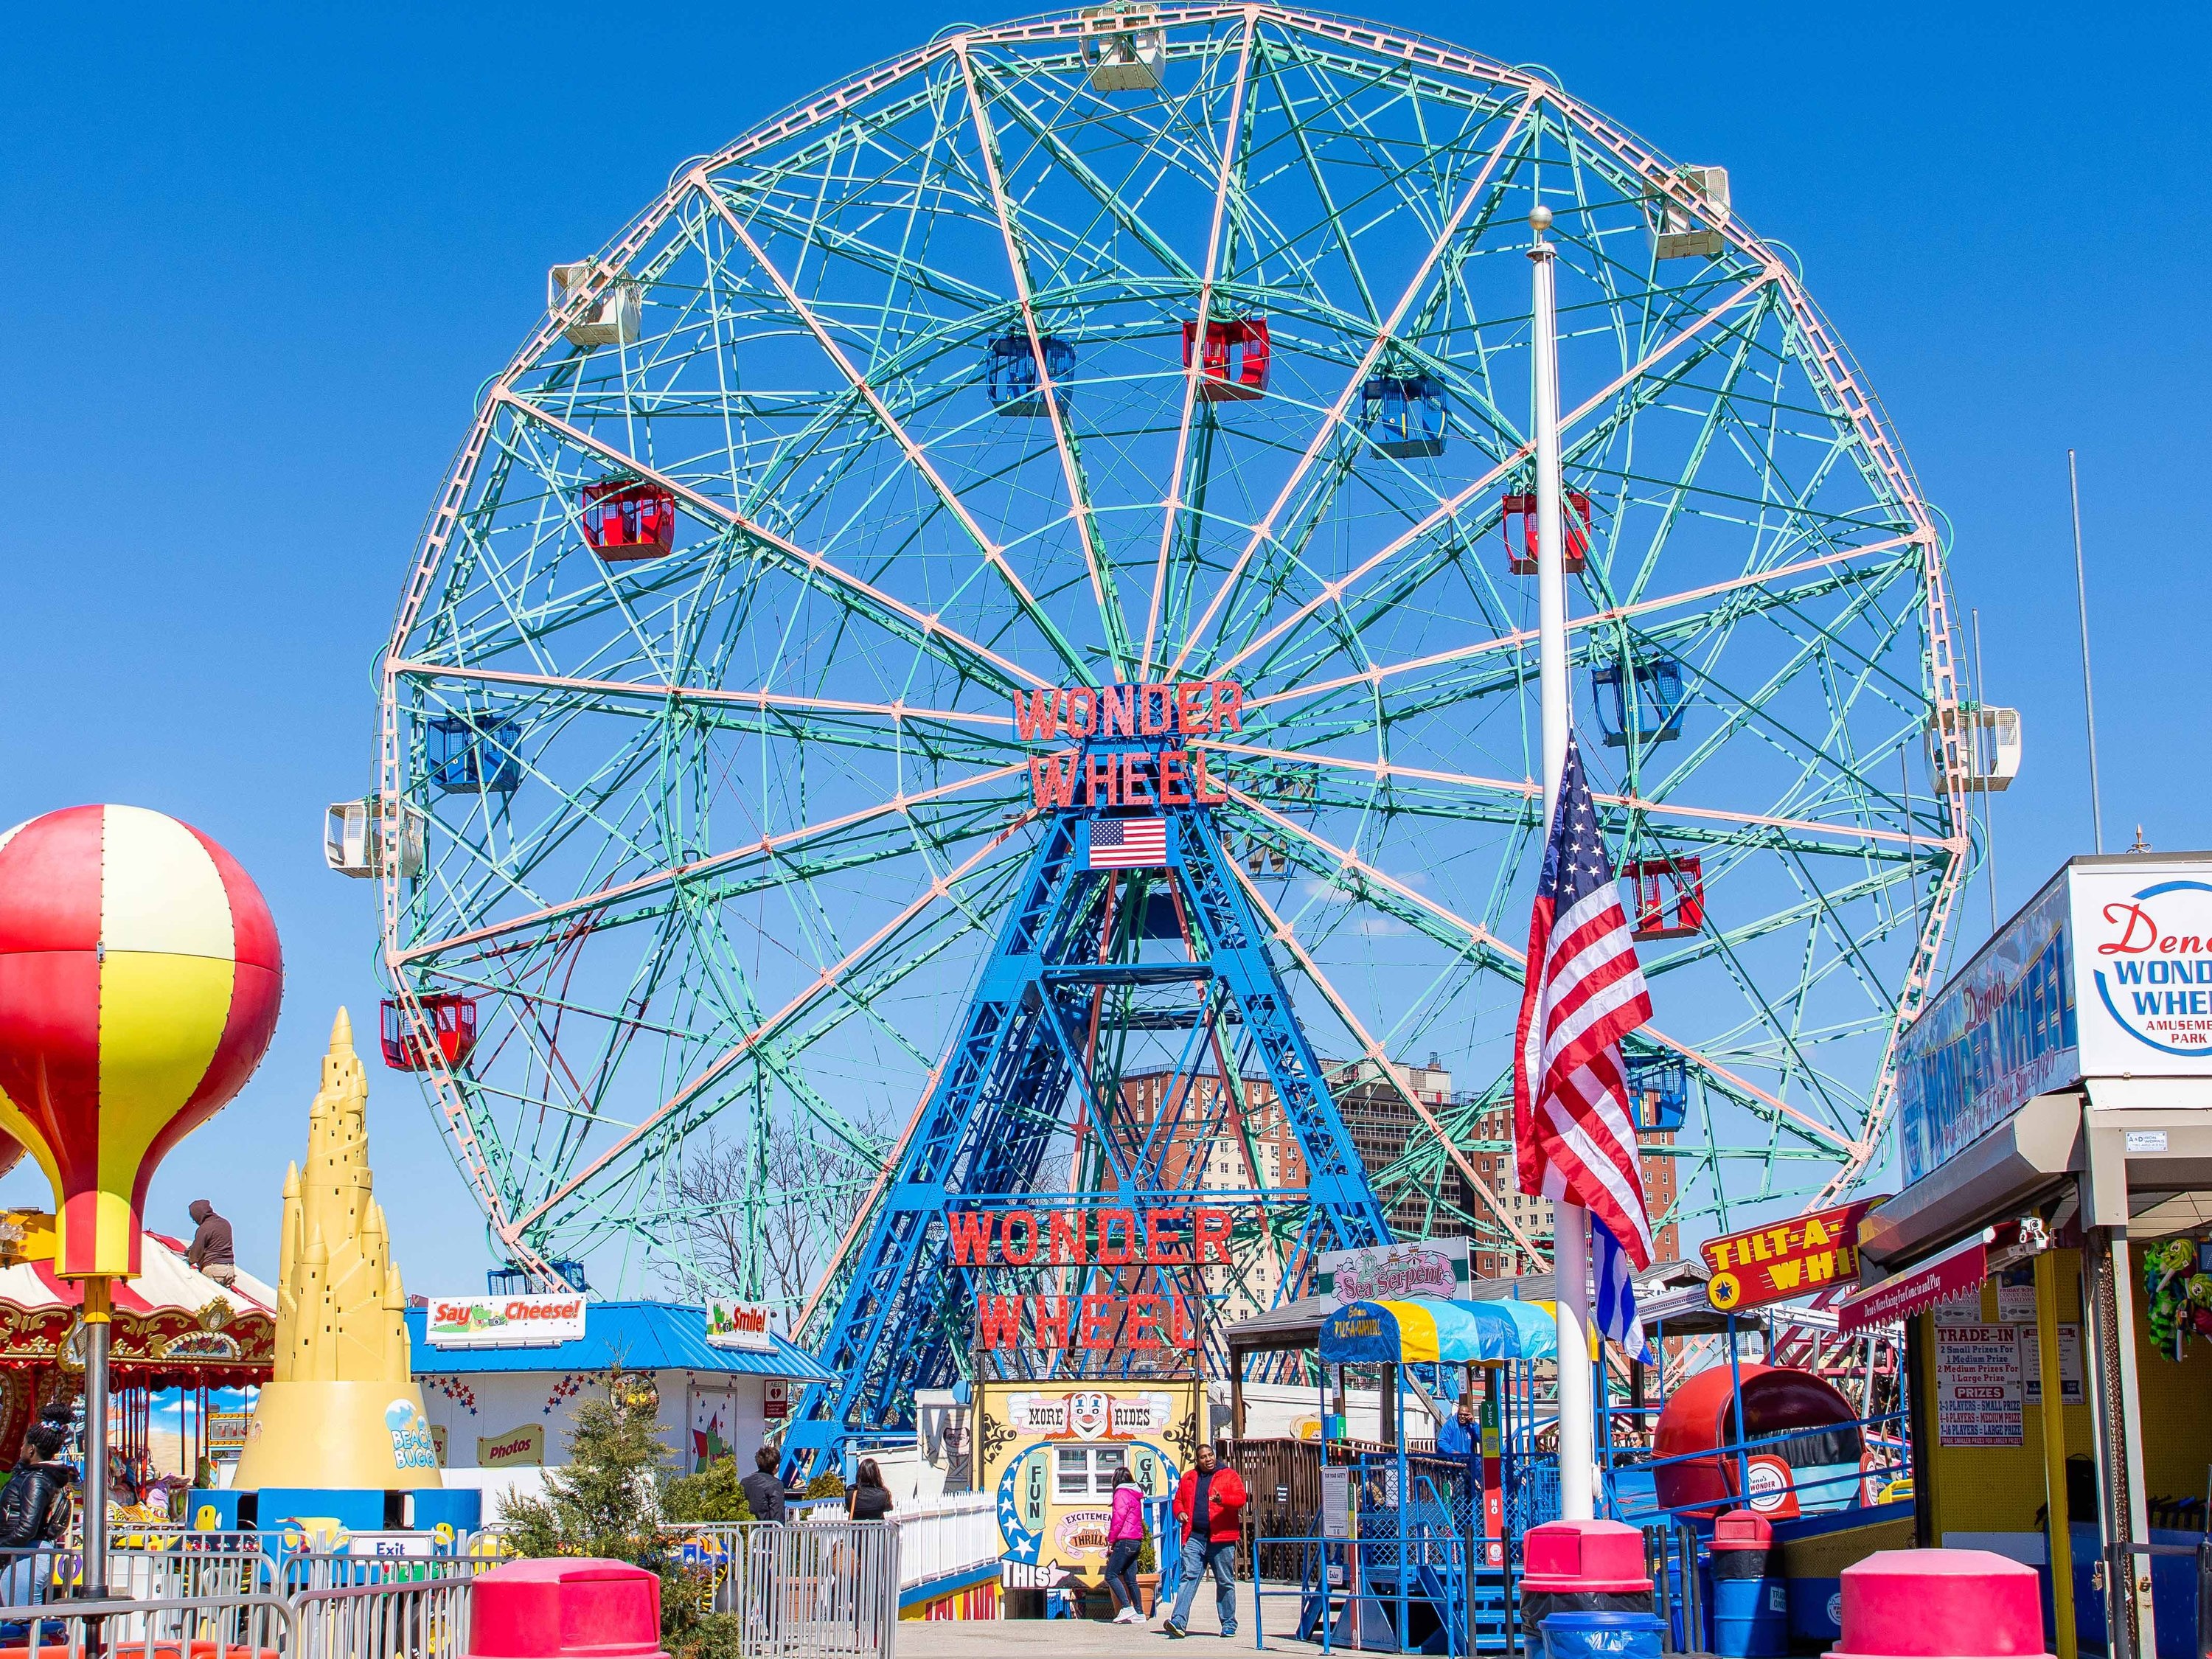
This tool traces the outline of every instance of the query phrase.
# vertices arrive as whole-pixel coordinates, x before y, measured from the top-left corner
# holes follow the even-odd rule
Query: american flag
[[[1524,993],[1517,1028],[1515,1082],[1515,1133],[1521,1189],[1581,1206],[1593,1213],[1639,1270],[1651,1263],[1652,1239],[1619,1046],[1623,1036],[1650,1018],[1652,1011],[1576,744],[1571,736],[1532,916]]]
[[[1161,867],[1167,864],[1165,820],[1158,817],[1099,817],[1091,823],[1088,868],[1091,870]]]

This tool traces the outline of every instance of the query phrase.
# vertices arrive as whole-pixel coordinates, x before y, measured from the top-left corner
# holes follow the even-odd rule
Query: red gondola
[[[1264,396],[1269,372],[1271,344],[1268,323],[1260,319],[1208,322],[1206,325],[1197,395],[1203,401],[1251,400]],[[1187,320],[1183,325],[1182,362],[1188,368],[1197,341],[1198,323]]]
[[[672,551],[677,504],[672,493],[651,483],[637,481],[608,480],[583,486],[580,500],[580,516],[587,544],[605,561],[617,562],[657,559]]]
[[[1531,493],[1504,495],[1502,503],[1501,528],[1509,554],[1509,571],[1522,576],[1536,574],[1539,563],[1538,498]],[[1590,538],[1590,502],[1587,494],[1571,489],[1564,492],[1562,521],[1564,537],[1563,568],[1565,574],[1577,574],[1584,570]],[[1517,541],[1512,526],[1516,518],[1522,521],[1522,532]]]
[[[1632,936],[1639,941],[1693,936],[1702,930],[1706,919],[1701,860],[1693,856],[1631,861],[1620,872],[1633,887]]]
[[[437,1052],[448,1069],[459,1066],[475,1046],[478,1030],[476,1000],[457,994],[431,994],[418,999],[423,1016],[432,1029]],[[381,1005],[380,1040],[386,1065],[396,1070],[419,1072],[431,1069],[433,1060],[397,1000],[385,1000]]]

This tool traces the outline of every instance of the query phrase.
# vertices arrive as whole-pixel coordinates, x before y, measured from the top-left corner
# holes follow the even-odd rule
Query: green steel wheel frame
[[[662,196],[572,279],[480,403],[425,528],[381,666],[382,963],[403,1017],[430,1059],[423,1079],[501,1254],[528,1267],[584,1256],[604,1281],[672,1274],[705,1290],[763,1294],[686,1256],[675,1175],[708,1127],[754,1152],[795,1139],[823,1174],[797,1194],[760,1177],[724,1204],[742,1230],[777,1204],[817,1205],[829,1230],[864,1196],[885,1148],[867,1123],[904,1124],[927,1089],[1036,834],[1012,693],[1078,683],[1227,677],[1247,687],[1244,729],[1206,740],[1231,793],[1218,816],[1317,1051],[1338,1060],[1443,1057],[1464,1087],[1374,1180],[1419,1225],[1515,1245],[1480,1198],[1483,1113],[1510,1094],[1507,1066],[1538,829],[1534,580],[1510,570],[1506,498],[1530,489],[1528,210],[1556,215],[1566,487],[1588,499],[1587,564],[1569,583],[1576,716],[1617,856],[1697,871],[1702,921],[1643,950],[1659,1016],[1638,1056],[1681,1060],[1687,1085],[1674,1218],[1692,1231],[1845,1191],[1878,1159],[1896,1033],[1925,993],[1972,848],[1957,764],[1930,774],[1923,750],[1959,708],[1941,532],[1869,388],[1778,246],[1759,240],[1684,170],[1535,72],[1376,26],[1268,5],[1174,4],[952,31],[679,167]],[[665,556],[611,562],[585,533],[592,501],[625,489],[673,508]],[[1265,322],[1264,396],[1231,396],[1183,346],[1198,318],[1231,339]],[[471,999],[476,1044],[452,1064],[434,1044],[426,997]],[[403,874],[398,836],[409,812],[427,825],[427,865]]]

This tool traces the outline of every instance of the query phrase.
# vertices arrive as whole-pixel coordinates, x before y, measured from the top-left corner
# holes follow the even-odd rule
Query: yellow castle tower
[[[274,1377],[259,1395],[234,1483],[240,1488],[403,1489],[441,1485],[419,1387],[410,1377],[404,1294],[382,1211],[373,1199],[366,1125],[367,1083],[346,1010],[336,1016],[310,1117],[307,1164],[289,1167],[283,1190]]]

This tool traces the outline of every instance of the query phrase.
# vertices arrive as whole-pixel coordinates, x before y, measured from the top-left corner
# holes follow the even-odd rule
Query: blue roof
[[[706,1342],[706,1310],[699,1307],[647,1301],[592,1301],[586,1305],[586,1335],[580,1340],[526,1347],[433,1348],[425,1339],[426,1309],[410,1309],[406,1316],[414,1376],[553,1371],[687,1370],[813,1382],[834,1381],[834,1375],[811,1355],[780,1336],[771,1335],[772,1352],[718,1347]]]

